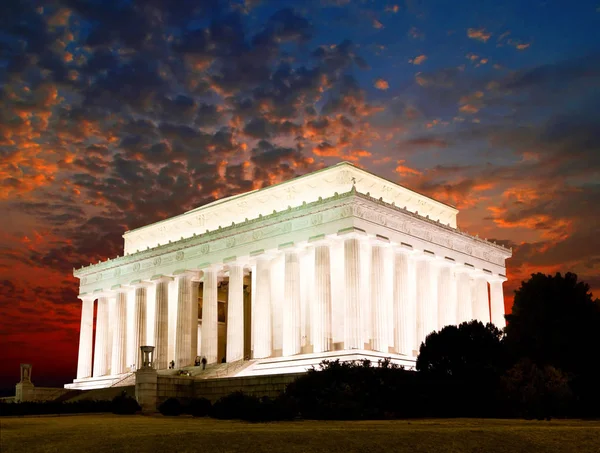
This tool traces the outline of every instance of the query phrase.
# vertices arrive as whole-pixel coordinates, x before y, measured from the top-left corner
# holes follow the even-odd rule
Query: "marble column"
[[[427,336],[438,328],[437,278],[438,270],[432,259],[427,257],[420,257],[417,263],[417,339],[419,349],[421,343],[424,342]]]
[[[344,345],[344,349],[361,349],[365,346],[362,341],[361,328],[360,291],[360,243],[358,238],[351,238],[344,241],[344,258],[346,299],[345,302],[345,322]]]
[[[456,269],[457,281],[457,320],[458,324],[465,322],[470,322],[473,318],[472,303],[471,280],[470,273],[467,269]]]
[[[108,370],[110,365],[109,360],[109,350],[110,346],[109,339],[109,319],[108,317],[109,301],[108,297],[99,297],[96,318],[96,332],[94,353],[93,376],[96,377],[108,375]]]
[[[397,353],[406,355],[413,356],[413,351],[417,351],[416,330],[416,313],[417,309],[416,294],[415,263],[411,256],[407,253],[400,252],[395,254],[394,261],[394,285],[393,302],[394,308],[395,342],[394,346]]]
[[[93,331],[94,305],[94,297],[90,295],[91,296],[80,296],[82,303],[82,311],[80,329],[79,352],[78,356],[77,379],[92,377],[92,353]]]
[[[457,292],[456,279],[453,265],[449,263],[441,263],[439,269],[438,292],[438,313],[439,319],[438,330],[440,330],[446,326],[457,324]]]
[[[192,276],[190,272],[184,272],[176,276],[177,290],[177,309],[176,320],[175,343],[175,367],[180,368],[190,365],[191,329],[191,322],[190,318],[191,308],[192,286]]]
[[[314,302],[315,310],[313,318],[313,351],[317,353],[331,350],[332,346],[331,313],[332,309],[331,302],[330,257],[329,245],[319,245],[315,247],[315,300]]]
[[[168,328],[169,324],[168,320],[169,288],[169,284],[172,278],[162,276],[155,281],[155,316],[154,339],[155,350],[154,357],[155,368],[159,370],[168,368]]]
[[[488,282],[482,274],[474,279],[474,292],[475,296],[473,302],[473,317],[484,324],[485,324],[490,322],[490,315],[488,289]]]
[[[372,330],[373,334],[372,341],[372,346],[373,350],[387,353],[389,352],[389,341],[388,328],[389,320],[386,308],[385,287],[384,250],[382,246],[376,245],[372,246],[371,275],[371,292],[372,314]]]
[[[127,293],[121,290],[116,292],[115,309],[115,313],[113,325],[113,335],[111,361],[111,375],[118,375],[126,372],[127,330]]]
[[[272,353],[272,333],[271,310],[271,302],[270,297],[271,293],[270,276],[270,271],[271,259],[267,257],[258,257],[256,267],[256,301],[252,301],[254,305],[253,318],[254,348],[253,355],[254,359],[270,357]]]
[[[494,325],[502,330],[506,326],[504,302],[504,296],[503,291],[502,284],[505,279],[492,279],[490,282],[491,315],[491,320]]]
[[[198,305],[199,297],[199,286],[200,282],[196,279],[198,275],[194,275],[194,279],[190,283],[190,320],[188,326],[190,330],[191,341],[190,342],[190,363],[194,363],[195,359],[198,355],[200,338],[198,334],[198,327],[199,309]]]
[[[227,362],[232,362],[244,359],[244,294],[243,281],[244,275],[243,266],[239,264],[231,264],[229,268],[228,303],[227,322],[227,339],[226,358]]]
[[[134,365],[134,369],[136,370],[141,367],[142,360],[142,356],[140,348],[141,346],[145,346],[146,334],[146,316],[147,294],[147,290],[145,285],[140,285],[135,287],[135,293],[133,319],[133,337]]]
[[[202,336],[201,340],[202,354],[206,359],[209,364],[218,362],[218,280],[217,282],[218,272],[216,268],[211,267],[204,270],[203,289],[202,327]]]
[[[301,306],[300,283],[300,266],[298,253],[294,251],[285,253],[285,272],[283,308],[283,356],[291,356],[300,353],[301,345]]]

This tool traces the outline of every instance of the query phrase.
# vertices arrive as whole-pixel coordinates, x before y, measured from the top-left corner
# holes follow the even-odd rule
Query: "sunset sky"
[[[33,363],[33,383],[60,385],[72,380],[76,370],[81,304],[72,268],[122,254],[122,232],[177,214],[219,198],[275,183],[345,160],[460,209],[459,228],[513,247],[505,293],[509,309],[514,289],[533,272],[575,271],[600,296],[600,1],[530,0],[479,1],[221,0],[44,1],[6,0],[0,2],[0,345],[0,388],[12,387],[18,380],[19,362]]]

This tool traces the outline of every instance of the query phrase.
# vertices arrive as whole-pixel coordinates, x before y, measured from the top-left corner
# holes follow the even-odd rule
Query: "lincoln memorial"
[[[81,317],[77,378],[67,388],[87,389],[109,387],[132,376],[141,365],[140,346],[154,346],[153,368],[164,375],[187,369],[192,377],[213,371],[212,376],[248,376],[280,374],[303,371],[325,359],[356,360],[365,358],[376,362],[383,357],[406,367],[414,366],[419,346],[428,334],[445,326],[475,319],[505,327],[502,283],[506,280],[505,262],[512,250],[461,231],[457,225],[458,210],[344,162],[279,184],[222,199],[177,216],[124,233],[124,255],[73,271],[80,281]],[[193,366],[198,357],[207,359],[206,370]]]

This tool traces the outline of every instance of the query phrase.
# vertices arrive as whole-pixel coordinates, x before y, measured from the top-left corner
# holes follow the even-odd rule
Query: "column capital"
[[[155,284],[162,282],[170,282],[174,280],[174,278],[172,277],[161,274],[158,274],[151,277],[150,281]]]
[[[416,251],[414,254],[414,259],[420,261],[428,261],[433,262],[438,261],[438,257],[432,252],[424,250],[422,251]]]
[[[198,278],[199,276],[199,271],[197,270],[183,269],[179,269],[177,270],[176,270],[172,273],[173,277],[177,278],[178,277],[187,276],[193,278]],[[212,265],[209,263],[204,264],[206,265],[201,265],[202,269],[202,270]]]
[[[152,283],[148,281],[144,280],[137,279],[132,281],[129,284],[129,286],[136,289],[139,288],[146,288],[153,285],[152,284]]]
[[[337,236],[342,239],[367,239],[367,234],[365,230],[353,226],[338,230]]]
[[[82,302],[83,302],[87,301],[92,300],[92,301],[98,298],[99,296],[96,295],[91,293],[82,293],[77,296]]]
[[[117,284],[118,285],[114,285],[110,288],[111,292],[116,293],[114,294],[120,293],[124,293],[128,292],[130,288],[129,287],[125,285]]]
[[[486,277],[489,283],[498,282],[502,283],[507,281],[508,280],[507,277],[501,274],[490,274],[492,275],[487,275]]]

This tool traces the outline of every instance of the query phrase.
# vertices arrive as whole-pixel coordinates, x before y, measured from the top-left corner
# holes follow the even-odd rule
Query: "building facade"
[[[270,374],[297,372],[327,359],[391,358],[394,363],[413,366],[420,344],[429,333],[450,324],[476,319],[504,327],[504,304],[502,284],[506,279],[505,262],[512,252],[502,246],[461,232],[457,227],[457,210],[344,162],[267,188],[219,200],[181,215],[124,233],[124,256],[73,271],[80,280],[82,311],[77,378],[69,388],[94,388],[113,385],[140,366],[140,345],[155,345],[155,368],[169,374],[169,365],[173,360],[176,370],[193,364],[197,356],[205,357],[209,363],[245,363],[236,375]]]

